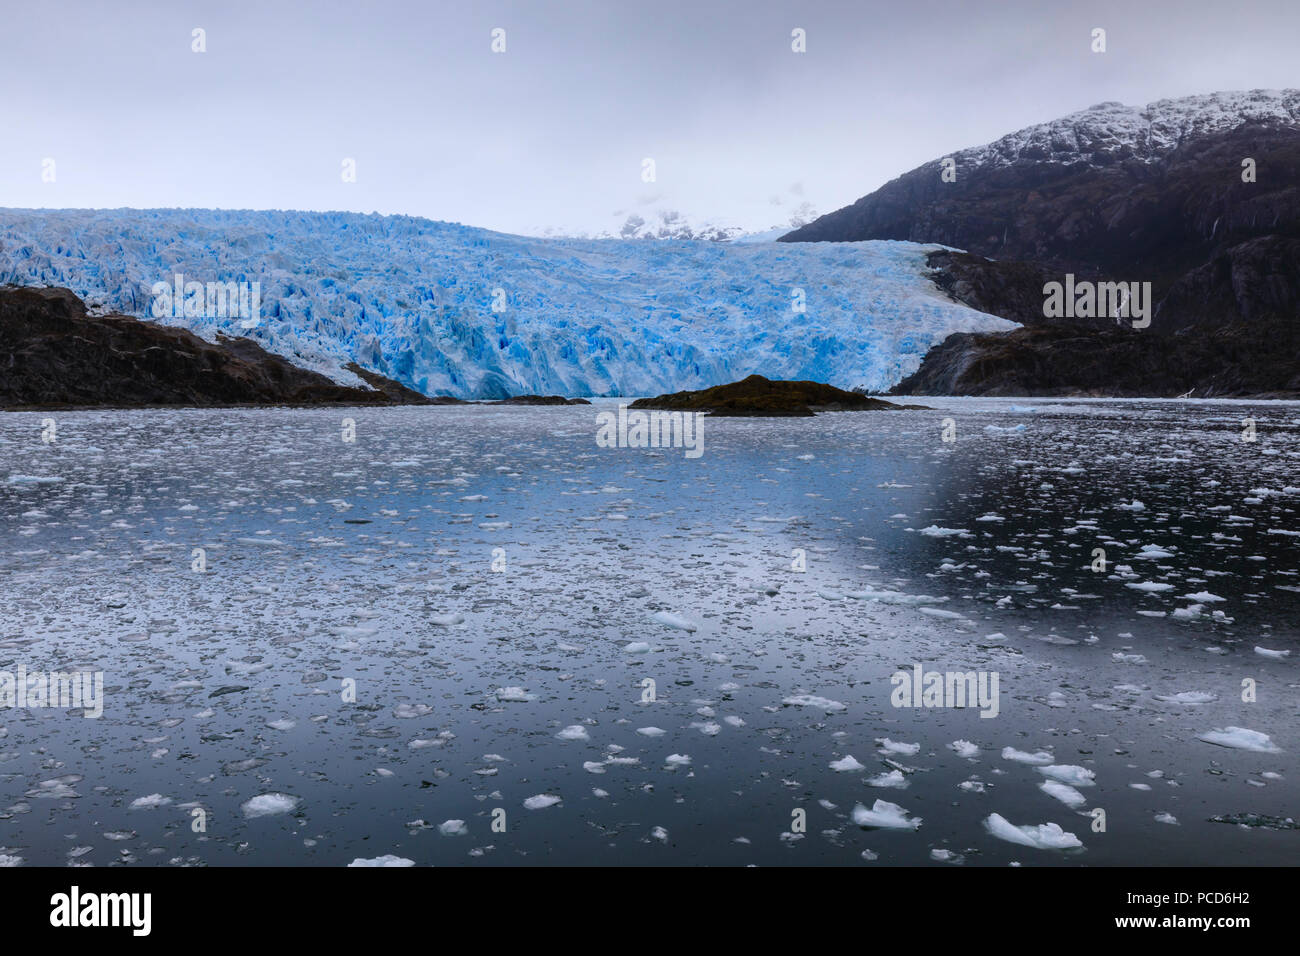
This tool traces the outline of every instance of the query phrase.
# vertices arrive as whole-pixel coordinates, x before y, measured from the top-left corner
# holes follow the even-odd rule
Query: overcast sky
[[[328,0],[41,2],[6,3],[0,46],[5,95],[0,144],[0,205],[50,207],[177,206],[356,210],[419,215],[515,232],[615,228],[615,213],[670,205],[697,219],[722,218],[755,230],[783,223],[801,201],[827,213],[923,162],[1108,99],[1134,104],[1215,90],[1300,86],[1300,2],[1296,0],[789,0],[457,0]],[[1107,30],[1107,53],[1090,52],[1094,27]],[[793,29],[806,30],[807,53],[791,51]],[[206,30],[206,53],[192,53],[193,29]],[[506,52],[492,53],[492,29],[505,29]],[[356,183],[342,182],[343,159],[356,161]],[[643,159],[655,160],[655,183],[642,182]],[[45,159],[54,159],[55,182],[41,182]]]

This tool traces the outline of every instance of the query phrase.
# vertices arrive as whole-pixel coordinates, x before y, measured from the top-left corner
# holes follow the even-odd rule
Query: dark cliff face
[[[784,236],[780,241],[859,241],[867,239],[896,239],[945,244],[994,259],[1034,261],[1050,269],[1087,274],[1127,272],[1137,267],[1149,274],[1113,276],[1170,283],[1174,277],[1205,262],[1215,252],[1251,238],[1269,235],[1300,236],[1300,128],[1248,124],[1234,130],[1197,137],[1152,160],[1091,154],[1089,161],[1044,163],[1030,157],[986,168],[956,168],[956,182],[943,183],[937,162],[917,168],[853,203]],[[1242,159],[1256,160],[1256,182],[1242,182]]]
[[[853,204],[782,237],[781,241],[858,241],[868,239],[897,239],[949,245],[990,259],[1030,261],[1058,279],[1067,271],[1088,278],[1151,282],[1157,305],[1153,329],[1166,332],[1191,324],[1163,299],[1193,272],[1238,248],[1233,260],[1239,276],[1253,269],[1248,257],[1263,249],[1253,239],[1300,240],[1300,129],[1248,124],[1233,130],[1195,138],[1153,160],[1092,155],[1090,162],[1044,163],[1031,158],[985,169],[958,167],[956,182],[942,182],[938,163],[917,168]],[[1219,304],[1213,317],[1223,320],[1261,316],[1263,312],[1227,293],[1222,271],[1199,277],[1201,291],[1210,287]],[[1275,287],[1264,297],[1294,311],[1298,289],[1292,272],[1287,293]],[[1242,161],[1254,158],[1256,182],[1242,182]],[[1275,277],[1287,274],[1263,264]]]
[[[781,241],[850,241],[893,238],[948,245],[968,251],[931,254],[935,283],[957,301],[1027,326],[1009,333],[954,335],[928,354],[919,370],[893,390],[894,394],[1110,395],[1295,395],[1300,364],[1300,129],[1284,123],[1254,122],[1225,131],[1189,136],[1157,155],[1139,156],[1123,149],[1088,152],[1086,159],[1048,162],[1031,150],[1009,156],[992,148],[967,152],[987,163],[958,163],[956,182],[942,182],[939,162],[919,167],[854,203],[783,237]],[[1043,316],[1044,284],[1068,274],[1101,281],[1150,282],[1154,307],[1150,327],[1136,332],[1105,320],[1047,320]],[[1243,182],[1243,159],[1254,159],[1255,182]]]
[[[1075,396],[1106,397],[1227,397],[1300,398],[1300,374],[1294,323],[1262,322],[1201,326],[1164,337],[1120,327],[1101,329],[1066,323],[1028,327],[1003,333],[959,333],[950,336],[926,355],[919,369],[890,390],[893,395]]]
[[[1044,285],[1059,277],[1046,268],[1031,262],[993,260],[968,253],[943,250],[928,254],[926,263],[933,271],[930,277],[950,298],[983,312],[993,314],[1024,325],[1046,325],[1056,321],[1044,317]],[[1114,324],[1110,319],[1076,320],[1081,326],[1109,327]]]
[[[376,390],[342,386],[317,373],[299,368],[248,339],[223,338],[214,345],[184,329],[156,325],[122,315],[88,316],[83,302],[66,288],[0,288],[0,408],[75,406],[129,407],[163,405],[207,406],[257,404],[427,404],[427,398],[383,377],[356,369]]]

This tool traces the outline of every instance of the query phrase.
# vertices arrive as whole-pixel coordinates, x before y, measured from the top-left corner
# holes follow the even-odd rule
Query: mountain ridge
[[[1148,346],[1127,335],[1089,345],[1108,357],[1090,369],[1057,359],[1063,336],[1009,331],[1005,337],[979,335],[936,348],[894,394],[936,394],[899,389],[952,387],[960,394],[1011,394],[1014,388],[1048,389],[1053,393],[1104,394],[1106,371],[1151,362],[1152,395],[1199,389],[1216,394],[1273,393],[1290,380],[1270,363],[1258,378],[1233,358],[1257,335],[1294,361],[1300,344],[1300,89],[1211,94],[1159,101],[1142,108],[1106,104],[1009,134],[990,144],[954,153],[955,181],[944,181],[942,158],[922,165],[848,205],[780,238],[783,243],[896,239],[938,243],[961,251],[934,265],[936,282],[958,302],[1035,327],[1049,320],[1034,313],[1035,282],[1041,309],[1046,283],[1066,279],[1150,283],[1154,306],[1146,336],[1159,339],[1180,358],[1162,363]],[[1213,337],[1233,352],[1217,363],[1183,335]],[[1116,374],[1115,391],[1132,394],[1134,380]],[[1060,378],[1025,373],[1036,362]],[[1073,323],[1100,332],[1114,322]]]

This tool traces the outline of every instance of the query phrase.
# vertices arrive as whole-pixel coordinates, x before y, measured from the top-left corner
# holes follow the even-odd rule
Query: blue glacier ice
[[[251,336],[269,350],[350,385],[359,383],[343,366],[352,360],[430,395],[491,399],[529,393],[581,396],[642,395],[717,385],[753,374],[883,390],[915,370],[926,350],[954,331],[1013,329],[1014,324],[951,302],[926,277],[925,253],[939,247],[892,241],[799,244],[530,238],[413,217],[281,211],[0,209],[0,283],[67,286],[94,306],[150,319],[154,285],[181,273],[187,281],[261,283],[261,326],[243,330],[237,318],[159,318],[160,323],[185,325],[210,341],[219,333]],[[795,311],[796,289],[804,293],[805,311]]]

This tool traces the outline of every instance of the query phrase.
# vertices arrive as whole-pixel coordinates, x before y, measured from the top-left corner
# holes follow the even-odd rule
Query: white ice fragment
[[[1060,826],[1054,823],[1048,823],[1035,826],[1030,825],[1017,827],[997,813],[992,813],[982,822],[990,834],[1000,839],[1017,844],[1038,849],[1060,849],[1080,847],[1083,845],[1074,834],[1063,831]]]
[[[896,829],[918,829],[923,820],[918,817],[908,817],[908,811],[896,804],[877,799],[869,811],[861,804],[856,804],[852,812],[852,820],[857,826]]]
[[[1054,780],[1048,780],[1039,784],[1039,788],[1044,792],[1060,801],[1073,809],[1080,807],[1086,802],[1086,798],[1075,788],[1067,784]]]
[[[699,627],[695,623],[676,614],[665,611],[660,611],[651,615],[651,619],[665,626],[670,628],[692,632],[696,631]]]
[[[391,854],[387,854],[382,856],[368,859],[362,858],[356,858],[346,867],[380,867],[384,868],[393,867],[411,867],[415,865],[413,860]]]
[[[1197,735],[1197,739],[1224,747],[1267,753],[1278,753],[1282,750],[1273,743],[1269,735],[1252,730],[1233,726],[1217,729]]]
[[[1044,751],[1032,753],[1021,751],[1011,747],[1005,747],[1001,753],[1002,759],[1033,765],[1048,765],[1055,759],[1052,754]]]
[[[845,704],[819,696],[805,694],[788,697],[783,699],[783,704],[794,706],[807,706],[822,709],[828,713],[846,710]]]
[[[246,818],[256,818],[287,813],[292,811],[299,803],[299,798],[283,793],[274,792],[256,796],[243,803],[241,808]]]

